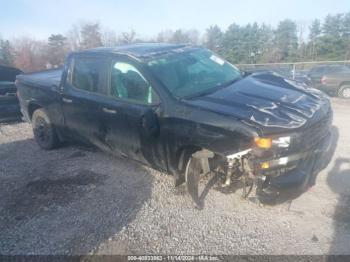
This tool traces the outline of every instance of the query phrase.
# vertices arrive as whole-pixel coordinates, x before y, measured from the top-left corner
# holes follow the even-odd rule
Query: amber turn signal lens
[[[260,137],[256,138],[255,137],[254,141],[257,147],[264,149],[268,149],[271,148],[272,144],[272,139],[270,138],[258,138]]]
[[[270,167],[268,162],[263,162],[261,163],[260,164],[260,168],[263,169],[268,169]]]

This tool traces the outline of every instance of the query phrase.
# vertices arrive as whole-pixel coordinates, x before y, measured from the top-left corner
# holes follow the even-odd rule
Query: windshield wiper
[[[202,96],[210,94],[218,90],[229,86],[242,79],[242,77],[238,77],[234,79],[224,83],[218,85],[214,87],[207,90],[202,91],[197,93],[182,97],[181,99],[191,99]]]

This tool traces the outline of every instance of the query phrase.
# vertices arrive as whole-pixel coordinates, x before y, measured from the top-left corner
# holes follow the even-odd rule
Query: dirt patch
[[[106,176],[87,170],[80,170],[75,174],[66,174],[67,177],[63,177],[54,179],[46,178],[41,178],[30,182],[14,191],[9,201],[5,206],[3,210],[6,215],[2,217],[6,220],[13,218],[16,220],[30,219],[31,217],[39,215],[53,207],[68,205],[77,198],[103,184],[103,182],[106,178]],[[51,177],[56,175],[51,173]]]

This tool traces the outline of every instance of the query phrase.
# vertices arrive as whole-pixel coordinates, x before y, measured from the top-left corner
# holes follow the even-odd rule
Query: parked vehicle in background
[[[16,76],[22,73],[22,71],[16,68],[5,66],[0,66],[0,121],[8,121],[13,120],[20,119],[21,115],[18,99],[16,93],[16,89],[15,82]]]
[[[335,95],[344,98],[350,98],[350,67],[343,65],[322,65],[314,67],[310,70],[309,75],[312,80],[314,87],[318,88],[332,95]]]
[[[286,79],[276,74],[264,73],[242,74],[237,68],[208,50],[190,45],[153,44],[130,45],[114,48],[100,48],[73,53],[69,55],[63,70],[53,70],[17,76],[17,83],[22,113],[32,124],[35,138],[40,147],[47,149],[55,148],[64,140],[76,139],[89,142],[106,151],[124,155],[159,170],[174,175],[176,184],[186,182],[189,192],[195,201],[199,202],[199,181],[202,175],[212,172],[220,175],[222,188],[228,188],[238,183],[244,186],[243,194],[246,198],[254,185],[259,199],[265,200],[278,197],[283,191],[302,192],[314,182],[314,176],[324,164],[329,142],[332,111],[328,98],[322,92]]]

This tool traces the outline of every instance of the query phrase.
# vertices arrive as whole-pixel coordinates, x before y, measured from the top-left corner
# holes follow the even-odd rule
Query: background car
[[[314,67],[310,71],[309,76],[311,79],[314,87],[318,88],[332,95],[335,95],[344,98],[350,98],[350,67],[343,65],[322,65]]]
[[[0,66],[0,121],[3,122],[3,121],[16,120],[21,118],[21,114],[18,99],[16,93],[16,89],[15,82],[16,76],[22,73],[22,71],[16,68],[5,66]]]

